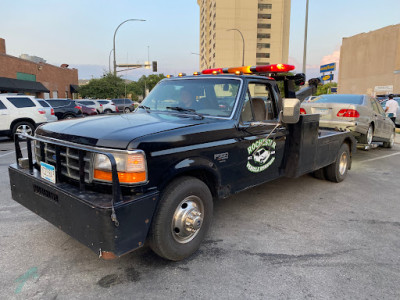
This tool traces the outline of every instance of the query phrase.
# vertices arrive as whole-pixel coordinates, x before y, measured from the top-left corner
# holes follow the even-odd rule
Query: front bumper
[[[40,174],[35,168],[31,171],[19,168],[15,163],[9,167],[9,172],[12,196],[13,199],[65,232],[101,256],[113,258],[120,256],[142,246],[146,238],[158,200],[158,191],[150,192],[140,195],[123,196],[121,201],[112,205],[112,194],[105,194],[86,190],[82,191],[77,187],[68,183],[61,183],[53,184],[41,178]],[[112,221],[111,216],[113,206],[118,222]]]

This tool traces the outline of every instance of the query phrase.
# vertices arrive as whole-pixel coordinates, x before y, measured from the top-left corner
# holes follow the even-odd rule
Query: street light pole
[[[120,26],[129,21],[145,21],[147,20],[139,19],[128,19],[119,24],[114,33],[113,42],[113,47],[114,55],[113,53],[114,72],[114,76],[116,76],[116,59],[115,44],[115,40],[116,34]]]
[[[302,71],[305,75],[306,73],[306,58],[307,44],[307,40],[308,22],[308,14],[309,0],[307,0],[306,3],[306,8],[305,25],[305,32],[304,43],[303,60],[303,66]]]
[[[243,36],[240,30],[235,28],[231,28],[233,29],[227,29],[227,31],[231,31],[233,30],[238,31],[241,36],[243,44],[243,48],[242,61],[242,66],[244,66],[244,62],[245,48],[245,41]]]

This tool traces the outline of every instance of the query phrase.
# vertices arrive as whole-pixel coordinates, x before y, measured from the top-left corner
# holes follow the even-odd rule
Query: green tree
[[[135,100],[140,96],[144,97],[145,95],[145,91],[147,88],[150,92],[158,82],[167,77],[163,75],[165,74],[152,74],[148,76],[143,75],[137,82],[133,82],[129,84],[127,88],[130,94],[132,94],[132,98]]]
[[[333,87],[337,87],[337,83],[335,82],[331,82],[333,83],[328,83],[323,85],[319,85],[317,88],[317,89],[316,95],[318,96],[319,95],[326,94],[330,93],[330,88]]]
[[[90,80],[88,84],[80,87],[79,93],[82,98],[119,98],[125,96],[125,83],[123,79],[117,76],[115,76],[111,73],[105,73],[102,78],[98,79],[94,79]]]

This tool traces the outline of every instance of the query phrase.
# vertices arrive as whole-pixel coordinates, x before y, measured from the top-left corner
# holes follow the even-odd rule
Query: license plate
[[[327,115],[329,113],[329,109],[325,108],[316,108],[315,111],[315,113],[322,115]]]
[[[40,163],[41,167],[41,178],[42,178],[53,183],[56,183],[55,168],[55,167],[49,164],[42,162]]]

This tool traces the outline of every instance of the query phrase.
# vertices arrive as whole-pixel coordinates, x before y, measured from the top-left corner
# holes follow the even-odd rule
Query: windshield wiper
[[[194,114],[198,116],[202,119],[205,117],[202,114],[198,113],[193,109],[186,108],[175,106],[171,107],[167,106],[169,107],[166,107],[166,109],[177,110],[175,111],[184,112],[189,112]]]
[[[149,113],[150,111],[149,112],[150,108],[150,107],[143,105],[139,105],[138,108],[141,108],[147,110],[145,111]]]

